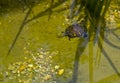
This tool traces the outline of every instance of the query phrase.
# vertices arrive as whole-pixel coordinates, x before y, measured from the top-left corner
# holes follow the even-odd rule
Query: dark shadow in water
[[[111,46],[115,48],[120,49],[120,46],[115,45],[112,43],[105,37],[104,41],[108,44],[110,45],[108,46]]]
[[[7,56],[9,55],[15,44],[19,36],[22,31],[24,26],[25,26],[26,23],[25,23],[32,9],[32,7],[30,8],[29,9],[22,23],[16,36],[15,39],[14,39],[12,44],[8,51]]]
[[[120,73],[117,68],[116,68],[114,64],[106,52],[104,48],[102,48],[102,52],[103,54],[110,64],[118,76],[120,77]],[[115,45],[112,43],[105,37],[104,40],[108,45],[117,49],[120,49],[120,46]],[[112,31],[112,33],[115,37],[119,39],[119,37],[117,36],[118,35],[113,32],[118,29],[113,29],[109,31]]]
[[[120,46],[118,45],[116,45],[109,41],[105,35],[104,41],[108,44],[108,45],[117,49],[120,49]],[[120,38],[120,37],[114,32],[120,28],[114,28],[116,29],[111,29],[107,31],[113,34],[112,35],[116,37],[118,40],[119,42]]]
[[[117,68],[116,68],[114,64],[108,55],[105,51],[103,47],[102,52],[103,54],[110,64],[118,76],[120,77],[120,73]]]
[[[110,32],[119,40],[120,40],[120,36],[118,35],[116,35],[118,34],[114,32],[119,29],[120,29],[120,28],[114,28],[116,29],[111,29],[106,31],[106,32]]]
[[[34,20],[40,17],[48,14],[50,12],[48,11],[52,9],[50,8],[54,8],[60,5],[66,1],[64,0],[59,0],[59,1],[54,4],[56,5],[51,5],[53,6],[49,8],[44,11],[39,13],[39,14],[28,20],[29,19],[27,19],[32,10],[33,6],[34,6],[36,5],[31,5],[30,4],[29,9],[21,25],[19,29],[19,31],[16,36],[15,39],[14,39],[12,44],[9,50],[8,51],[7,55],[9,55],[17,40],[20,34],[23,29],[23,28],[25,25],[33,20]],[[53,12],[59,12],[67,9],[64,8],[56,11]]]
[[[68,82],[71,83],[77,83],[78,75],[79,64],[80,60],[79,62],[80,57],[84,51],[85,48],[88,43],[88,40],[86,38],[85,40],[81,42],[81,40],[79,40],[78,46],[76,52],[75,58],[73,66],[73,72],[72,79]]]
[[[52,12],[54,0],[51,0],[50,8],[49,13],[48,20],[49,22]]]
[[[118,34],[113,31],[115,31],[119,29],[120,29],[120,28],[115,28],[117,29],[112,30],[112,34],[119,40],[120,40],[120,36],[116,35]]]
[[[31,21],[36,19],[42,16],[50,14],[49,13],[49,12],[51,9],[52,8],[52,9],[55,8],[65,2],[65,0],[61,0],[57,2],[53,5],[52,6],[52,7],[50,7],[42,12],[41,12],[32,18],[27,21],[26,23],[31,22]],[[63,10],[64,10],[64,9],[63,8]],[[54,12],[55,12],[55,11],[54,10]],[[57,11],[56,10],[56,12],[57,12]]]
[[[120,40],[120,37],[114,32],[112,32],[115,37]]]
[[[44,11],[38,14],[32,18],[26,21],[26,23],[28,23],[41,17],[46,15],[50,15],[49,14],[48,8],[47,11]],[[66,10],[66,8],[61,8],[61,9],[53,11],[54,12],[60,12]],[[49,18],[48,20],[50,20]]]

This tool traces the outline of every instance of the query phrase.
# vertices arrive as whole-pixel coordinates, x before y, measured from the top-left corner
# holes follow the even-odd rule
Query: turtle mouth
[[[65,32],[62,31],[61,33],[57,34],[58,39],[59,38],[62,38],[68,36]]]

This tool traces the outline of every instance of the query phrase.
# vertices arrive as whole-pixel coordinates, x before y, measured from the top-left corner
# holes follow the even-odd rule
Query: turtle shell
[[[83,27],[78,24],[73,24],[70,26],[68,26],[68,29],[67,27],[64,33],[66,34],[64,35],[69,37],[69,39],[70,41],[70,38],[81,37],[85,37],[83,38],[87,37],[87,33],[85,31]]]

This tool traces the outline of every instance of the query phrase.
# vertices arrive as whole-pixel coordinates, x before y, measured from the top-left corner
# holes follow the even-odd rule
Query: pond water
[[[54,9],[49,20],[49,11],[46,11],[50,5],[47,1],[45,2],[42,1],[38,4],[34,5],[34,8],[26,6],[22,3],[21,4],[21,5],[16,4],[12,6],[10,4],[2,5],[0,7],[0,83],[92,83],[90,80],[91,79],[89,74],[91,73],[89,69],[90,53],[91,49],[90,46],[92,43],[87,41],[89,40],[88,39],[82,38],[74,38],[70,40],[66,37],[60,38],[58,36],[60,33],[66,29],[66,20],[68,20],[64,17],[68,14],[68,11],[65,11],[66,6],[68,6],[64,4],[68,4],[71,2],[64,3]],[[92,60],[93,62],[93,83],[115,83],[120,83],[120,73],[119,75],[120,69],[120,60],[119,62],[120,54],[120,21],[119,23],[120,15],[120,7],[117,7],[113,5],[110,5],[109,12],[107,12],[106,19],[106,27],[110,27],[106,29],[104,43],[103,41],[103,45],[102,54],[100,51],[97,47],[97,44],[93,45],[93,52],[94,56]],[[20,29],[22,30],[17,38],[17,39],[8,56],[7,54],[15,39]],[[101,53],[101,56],[97,55]]]

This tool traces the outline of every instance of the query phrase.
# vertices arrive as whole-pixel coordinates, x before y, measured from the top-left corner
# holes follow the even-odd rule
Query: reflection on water
[[[10,0],[7,5],[4,1],[0,2],[0,46],[1,44],[0,51],[0,82],[8,83],[12,82],[13,83],[104,83],[120,83],[120,65],[119,58],[120,50],[119,52],[120,46],[120,21],[119,23],[120,13],[119,8],[112,2],[108,11],[105,17],[105,22],[104,22],[106,26],[103,25],[102,27],[108,27],[104,29],[100,29],[100,26],[90,35],[95,34],[95,39],[94,36],[85,39],[83,38],[74,38],[69,41],[67,37],[62,38],[58,38],[56,34],[60,33],[66,29],[67,23],[70,25],[68,20],[66,20],[65,15],[69,12],[68,8],[70,3],[69,1],[59,0],[59,2],[55,1],[52,6],[51,1],[47,0],[46,2],[37,0],[34,4],[30,2],[26,4],[26,2],[19,3],[17,7],[18,2],[15,3]],[[79,17],[84,17],[83,12]],[[48,8],[50,7],[54,8],[52,11]],[[93,27],[93,25],[90,25],[88,21],[88,28],[89,26]],[[105,31],[105,35],[101,34],[103,30],[104,33]],[[58,26],[62,27],[58,31]],[[9,55],[6,57],[8,51],[9,49]],[[103,40],[100,35],[104,38]],[[49,16],[49,21],[47,20]],[[21,1],[23,0],[18,0]]]

